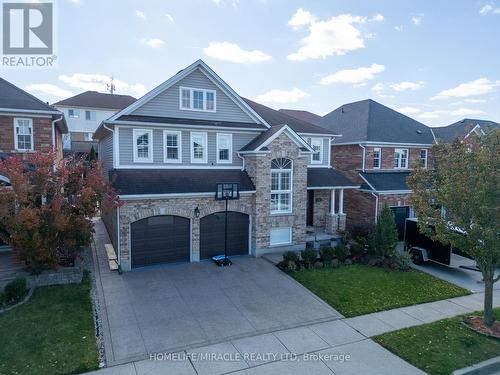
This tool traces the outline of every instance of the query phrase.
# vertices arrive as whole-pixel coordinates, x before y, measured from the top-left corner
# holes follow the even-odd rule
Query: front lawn
[[[345,316],[350,317],[385,310],[470,294],[468,291],[422,272],[414,270],[403,272],[362,265],[354,265],[335,268],[309,269],[289,273],[289,275],[309,289]]]
[[[442,320],[432,323],[404,329],[375,337],[374,340],[413,365],[432,375],[447,375],[458,369],[498,356],[500,352],[500,340],[478,334],[461,324],[461,317]],[[500,308],[495,309],[496,320],[500,319]]]
[[[90,294],[90,276],[86,274],[81,284],[44,287],[37,289],[29,302],[10,311],[0,314],[0,374],[34,374],[38,375],[73,374],[97,369],[97,352]]]

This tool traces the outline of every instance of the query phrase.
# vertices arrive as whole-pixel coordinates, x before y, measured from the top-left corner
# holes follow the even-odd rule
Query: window
[[[217,163],[232,163],[232,134],[227,134],[217,133]]]
[[[270,231],[270,244],[271,246],[276,245],[281,245],[290,244],[292,241],[292,231],[291,227],[285,227],[283,228],[272,228]]]
[[[66,133],[68,134],[63,134],[62,137],[63,145],[63,149],[71,149],[71,133]]]
[[[273,159],[271,163],[271,214],[288,213],[292,213],[292,162],[290,159],[282,158]]]
[[[69,109],[68,112],[68,117],[71,118],[79,118],[80,116],[80,111],[77,109]]]
[[[182,158],[181,153],[181,132],[177,131],[164,131],[164,148],[165,146],[164,155],[164,162],[181,162]]]
[[[408,149],[395,149],[394,158],[394,168],[401,169],[407,169],[408,167]]]
[[[207,133],[191,132],[191,163],[207,163]]]
[[[84,133],[84,140],[87,141],[92,141],[93,139],[93,133],[91,132],[88,132]]]
[[[134,162],[153,162],[152,138],[153,134],[151,129],[133,129],[134,153]]]
[[[381,148],[374,148],[373,153],[373,168],[378,169],[380,168],[381,164]]]
[[[309,138],[308,137],[307,142],[314,150],[315,151],[312,156],[311,160],[311,164],[321,164],[322,162],[323,157],[322,152],[322,146],[323,140],[320,138]]]
[[[15,118],[14,121],[15,143],[15,149],[21,151],[34,150],[33,139],[33,123],[32,119]]]
[[[421,149],[420,152],[420,164],[423,169],[427,168],[427,158],[428,150],[426,149]]]
[[[194,88],[180,87],[180,110],[186,110],[201,111],[216,112],[216,93],[214,90],[200,89]]]
[[[88,121],[95,121],[96,119],[96,113],[97,112],[93,111],[86,110],[85,113],[85,119]]]

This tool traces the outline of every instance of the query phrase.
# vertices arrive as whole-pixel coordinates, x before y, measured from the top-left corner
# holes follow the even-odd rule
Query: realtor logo
[[[2,7],[2,66],[7,67],[52,67],[56,58],[54,55],[54,7],[52,2],[3,2]]]

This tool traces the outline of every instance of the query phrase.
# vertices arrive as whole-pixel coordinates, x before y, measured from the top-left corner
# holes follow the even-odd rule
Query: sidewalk
[[[471,295],[401,308],[297,328],[279,331],[181,352],[177,360],[168,359],[162,354],[158,355],[158,360],[144,360],[96,371],[90,374],[105,375],[127,375],[184,374],[215,375],[229,373],[254,375],[275,374],[361,374],[386,374],[388,369],[397,374],[423,374],[423,372],[404,361],[374,342],[369,338],[387,332],[423,324],[471,312],[482,309],[482,292]],[[500,290],[494,290],[494,307],[500,307]],[[224,359],[209,361],[202,357],[208,353],[216,357],[230,356]],[[252,353],[261,354],[258,358],[251,358]],[[186,358],[185,353],[190,354],[192,360]],[[349,354],[350,359],[341,360]],[[290,352],[298,356],[292,358]],[[263,355],[273,353],[267,358]]]

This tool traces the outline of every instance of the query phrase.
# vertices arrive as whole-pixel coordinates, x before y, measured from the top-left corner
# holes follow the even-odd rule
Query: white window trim
[[[375,160],[375,151],[378,151],[379,155],[378,160],[378,167],[373,166],[373,169],[379,169],[381,168],[382,154],[382,149],[379,147],[375,147],[373,150],[374,152],[373,156],[374,155],[373,159]]]
[[[96,121],[97,115],[96,111],[90,110],[86,110],[84,111],[85,113],[85,121]],[[90,115],[90,119],[87,119],[87,113],[91,114]],[[94,117],[94,119],[91,118]],[[93,117],[92,115],[93,113]]]
[[[427,169],[428,161],[428,149],[420,149],[419,160],[420,161],[422,161],[421,155],[422,151],[425,151],[425,155],[424,164],[422,167],[423,169]]]
[[[400,156],[404,152],[402,151],[406,151],[406,165],[405,167],[401,167],[401,157],[398,158],[397,166],[393,168],[396,169],[408,169],[409,159],[409,149],[405,148],[395,148],[394,150],[394,154],[398,152]]]
[[[319,144],[319,160],[314,160],[313,157],[314,154],[311,154],[311,164],[323,164],[323,138],[311,137],[309,137],[308,140],[309,145],[313,148],[314,148],[314,144],[315,142],[318,146]]]
[[[135,128],[133,130],[133,157],[134,163],[152,163],[153,161],[153,130],[151,129]],[[137,140],[139,131],[141,133],[147,132],[149,134],[148,139],[149,145],[148,143],[149,150],[148,154],[148,158],[140,158],[138,157],[137,146]]]
[[[179,86],[179,109],[182,110],[201,112],[216,112],[217,103],[216,94],[215,90],[196,88],[181,86]],[[194,97],[193,92],[196,91],[203,91],[203,109],[196,109],[193,105],[194,101]],[[183,107],[182,98],[182,90],[190,90],[190,108]],[[206,109],[207,102],[206,97],[207,92],[213,93],[214,97],[214,109]]]
[[[79,119],[80,117],[80,110],[78,109],[74,109],[70,108],[72,109],[68,109],[68,118]],[[70,111],[73,111],[74,115],[72,116],[70,115]],[[76,113],[76,117],[75,115]]]
[[[270,233],[269,240],[270,246],[276,246],[283,245],[287,245],[292,243],[292,228],[290,227],[276,227],[270,229]],[[274,230],[286,230],[284,229],[288,229],[289,234],[288,236],[289,240],[285,242],[271,242],[271,232]]]
[[[164,130],[163,133],[163,150],[164,162],[167,163],[181,163],[182,161],[182,132],[180,131],[168,130]],[[178,143],[178,158],[176,159],[170,159],[168,158],[167,147],[167,137],[169,134],[172,135],[177,135]]]
[[[207,132],[191,132],[190,135],[190,145],[191,163],[196,164],[194,163],[206,164],[208,160],[208,137]],[[193,135],[202,135],[204,139],[204,148],[203,159],[195,159],[194,156]]]
[[[270,194],[283,194],[288,193],[290,194],[290,198],[289,209],[287,210],[271,210],[271,215],[289,214],[293,212],[293,160],[289,159],[291,162],[291,168],[289,169],[271,169],[271,172],[270,176],[271,180],[270,182],[272,186],[272,173],[275,172],[288,172],[289,170],[290,178],[290,189],[288,190],[270,190]]]
[[[31,118],[26,118],[16,117],[18,118],[14,118],[14,124],[13,122],[14,128],[14,149],[17,151],[34,151],[34,136],[33,119]],[[29,122],[29,126],[31,129],[31,148],[27,149],[18,148],[18,144],[17,129],[17,124],[18,120],[24,120],[22,121],[28,120]]]
[[[233,149],[232,144],[233,143],[232,134],[228,133],[217,133],[216,136],[216,160],[217,164],[231,164],[232,162]],[[219,150],[220,152],[219,143],[220,145],[219,139],[221,136],[225,136],[229,137],[229,160],[220,160],[220,159]]]

